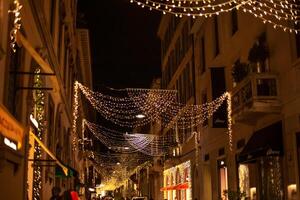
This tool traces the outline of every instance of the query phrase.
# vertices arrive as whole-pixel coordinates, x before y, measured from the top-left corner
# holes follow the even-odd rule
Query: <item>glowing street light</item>
[[[141,119],[145,118],[146,116],[143,114],[138,114],[137,113],[136,118]]]

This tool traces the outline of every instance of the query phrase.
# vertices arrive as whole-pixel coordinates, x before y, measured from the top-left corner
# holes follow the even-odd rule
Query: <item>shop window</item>
[[[228,190],[228,173],[226,164],[224,160],[218,160],[218,169],[219,185],[219,195],[220,199],[225,200],[227,199],[223,196],[224,192],[224,191]]]
[[[297,200],[297,185],[295,184],[292,184],[288,185],[288,200]]]
[[[282,199],[283,189],[283,185],[282,168],[281,164],[282,160],[283,159],[278,156],[267,156],[262,159],[260,167],[261,171],[260,176],[261,174],[261,183],[262,187],[260,193],[261,199],[272,200]]]
[[[248,165],[244,164],[240,164],[238,168],[239,184],[239,189],[241,193],[245,193],[246,197],[249,198],[250,196],[250,184],[249,169]]]

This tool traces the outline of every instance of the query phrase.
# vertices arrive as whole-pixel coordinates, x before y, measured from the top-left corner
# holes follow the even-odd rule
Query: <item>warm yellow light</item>
[[[295,200],[297,199],[296,195],[297,197],[297,185],[295,184],[291,184],[289,185],[288,186],[288,199]]]
[[[59,165],[63,170],[66,176],[67,174],[68,176],[68,168],[63,165],[60,161],[58,161],[54,154],[47,148],[44,144],[34,133],[30,131],[30,136],[32,136],[36,142],[40,145],[51,158],[56,161],[57,165]]]
[[[146,116],[142,114],[138,114],[137,116],[136,114],[136,118],[141,119],[145,118]]]
[[[15,150],[17,150],[17,144],[14,142],[5,137],[4,140],[4,144],[9,147]]]
[[[250,190],[250,200],[255,200],[257,198],[256,195],[256,187],[251,187]]]

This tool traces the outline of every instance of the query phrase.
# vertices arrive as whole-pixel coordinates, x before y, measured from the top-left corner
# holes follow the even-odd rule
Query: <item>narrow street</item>
[[[300,0],[217,0],[103,0],[99,1],[77,0],[0,0],[0,195],[0,200],[300,200]]]

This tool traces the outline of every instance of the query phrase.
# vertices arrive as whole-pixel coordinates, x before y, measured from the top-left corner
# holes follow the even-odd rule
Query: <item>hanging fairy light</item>
[[[117,154],[89,152],[89,156],[94,164],[95,167],[99,169],[101,176],[103,186],[102,190],[113,190],[123,184],[129,179],[132,174],[137,173],[141,169],[152,165],[150,161],[152,158],[138,153],[130,154]]]
[[[199,125],[212,116],[213,113],[220,107],[227,97],[225,93],[221,96],[213,101],[202,105],[187,105],[176,102],[176,92],[165,90],[155,90],[127,89],[128,97],[114,97],[102,94],[102,93],[92,91],[88,88],[79,83],[78,84],[79,88],[94,108],[105,118],[120,126],[133,128],[143,126],[152,122],[157,122],[168,128],[172,128],[176,125],[178,129],[189,129]],[[144,117],[139,119],[136,116],[142,113]]]
[[[95,137],[99,140],[111,150],[124,153],[133,153],[137,151],[150,156],[160,156],[166,153],[168,148],[176,146],[177,144],[175,141],[175,135],[168,136],[162,135],[145,134],[135,133],[128,133],[120,132],[108,129],[99,125],[89,122],[85,120],[86,127],[93,133]]]
[[[267,23],[272,25],[274,29],[278,28],[289,32],[298,34],[300,30],[298,26],[300,22],[300,4],[293,0],[288,0],[284,1],[280,0],[263,0],[261,1],[255,1],[251,4],[247,3],[242,6],[241,9],[244,12],[249,13],[255,17],[259,19],[264,23]]]
[[[251,0],[223,0],[219,1],[211,0],[183,0],[185,1],[177,0],[130,0],[131,3],[134,3],[143,8],[149,8],[149,10],[158,10],[164,14],[169,13],[174,15],[177,17],[181,17],[186,16],[195,18],[198,17],[209,17],[223,13],[232,11],[234,9],[241,10],[245,12],[249,13],[260,20],[264,23],[269,23],[275,28],[279,28],[286,31],[297,33],[300,31],[297,25],[299,24],[300,16],[300,7],[296,0]]]
[[[13,10],[9,10],[8,12],[14,14],[14,18],[13,23],[14,21],[13,27],[10,33],[10,39],[11,41],[10,46],[14,53],[15,52],[16,52],[17,34],[21,27],[21,10],[23,6],[20,4],[18,0],[14,0],[13,3],[15,7]]]
[[[227,99],[228,131],[229,145],[231,152],[233,147],[232,134],[231,101],[231,96],[229,92],[226,92],[218,98],[211,102],[200,105],[189,105],[181,104],[175,101],[176,97],[173,92],[161,90],[126,89],[129,97],[115,97],[92,91],[88,88],[77,82],[76,90],[80,90],[89,101],[91,104],[102,116],[120,126],[133,127],[142,126],[151,122],[157,122],[162,124],[169,128],[189,129],[203,123],[206,120],[210,118],[213,114],[222,104]],[[146,154],[153,155],[153,151],[160,155],[164,151],[161,144],[163,140],[157,136],[143,135],[145,136],[139,135],[134,140],[134,135],[130,134],[122,135],[132,147]],[[108,146],[114,146],[119,145],[124,148],[124,139],[120,139],[121,135],[107,134],[98,134],[97,137],[99,139]],[[89,123],[88,125],[92,132],[97,132],[96,128]],[[136,116],[142,113],[145,117],[137,120]],[[133,151],[130,147],[126,146],[129,149],[121,148],[121,150]],[[78,93],[79,92],[75,92],[75,99],[78,99]],[[75,108],[78,107],[78,100],[75,103]],[[75,115],[73,119],[77,119],[75,113],[79,111],[73,111]],[[102,131],[101,129],[98,133]],[[168,145],[167,143],[163,145]]]
[[[74,84],[73,103],[73,115],[72,132],[72,146],[73,150],[76,150],[77,148],[78,137],[77,132],[77,121],[78,117],[79,101],[79,90],[78,81],[75,81]]]
[[[231,96],[232,97],[230,92],[226,92],[227,100],[227,118],[228,122],[227,123],[228,133],[229,149],[231,153],[233,150],[233,144],[232,127],[232,100]]]
[[[43,137],[44,126],[46,120],[45,115],[45,93],[41,90],[38,89],[33,91],[33,94],[34,106],[32,115],[34,116],[39,126],[38,125],[36,135],[41,141]],[[39,200],[41,195],[42,189],[42,171],[41,166],[37,165],[34,166],[33,175],[33,199],[35,200]],[[43,82],[41,77],[42,76],[38,74],[42,71],[40,69],[36,69],[35,71],[36,75],[34,77],[34,84],[33,86],[37,88],[43,87]],[[35,142],[34,147],[34,159],[39,161],[42,157],[41,146]]]

